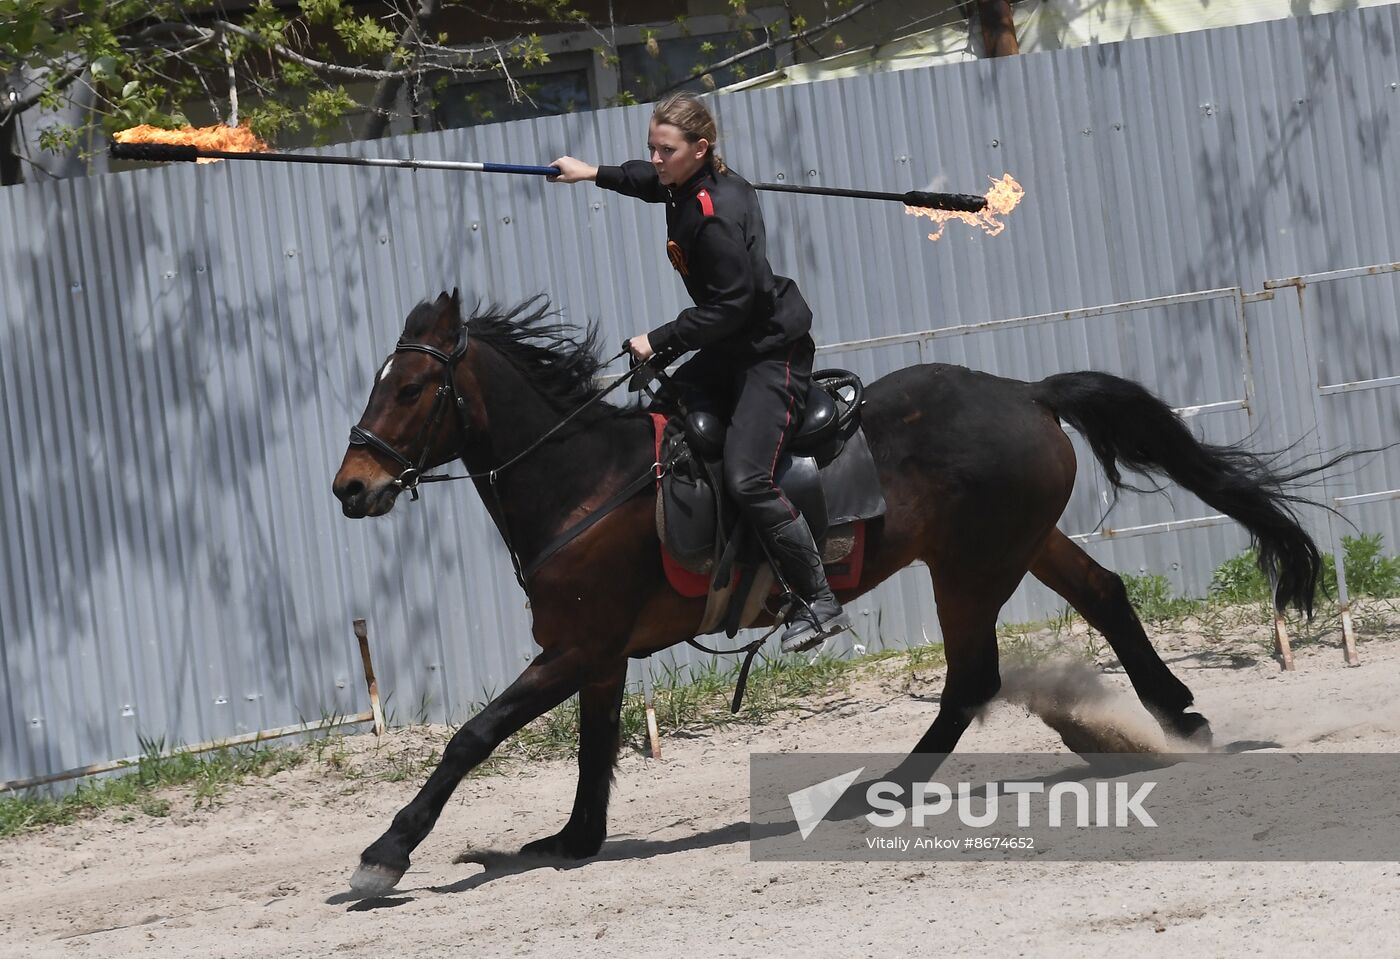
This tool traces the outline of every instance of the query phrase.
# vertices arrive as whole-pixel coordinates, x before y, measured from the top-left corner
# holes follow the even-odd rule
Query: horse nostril
[[[334,491],[337,498],[343,500],[355,497],[364,491],[365,487],[364,483],[359,480],[352,480],[338,486]]]

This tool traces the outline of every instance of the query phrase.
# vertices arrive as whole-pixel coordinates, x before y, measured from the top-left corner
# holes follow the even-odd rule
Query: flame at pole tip
[[[265,152],[269,150],[268,145],[254,134],[245,122],[236,127],[220,124],[204,127],[186,127],[174,129],[166,129],[144,124],[114,133],[113,140],[123,143],[153,143],[192,146],[203,149],[236,152]],[[220,162],[217,158],[198,158],[197,163],[209,163]]]
[[[1005,223],[999,218],[1008,215],[1017,205],[1025,194],[1024,188],[1009,174],[1004,174],[1000,179],[989,177],[991,185],[984,195],[988,205],[978,213],[913,207],[906,207],[905,213],[918,217],[927,217],[935,221],[938,228],[927,236],[929,240],[936,241],[940,238],[948,221],[957,220],[981,229],[989,236],[998,236],[1005,228]]]

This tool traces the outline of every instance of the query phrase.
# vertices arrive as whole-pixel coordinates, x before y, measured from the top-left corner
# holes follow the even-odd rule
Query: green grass
[[[1400,557],[1385,556],[1382,533],[1373,533],[1354,537],[1342,536],[1345,574],[1350,595],[1381,599],[1400,597]],[[1270,602],[1270,589],[1267,580],[1258,568],[1256,551],[1252,548],[1225,562],[1215,571],[1210,588],[1210,599],[1226,603]],[[1335,559],[1329,552],[1323,556],[1323,567],[1314,601],[1320,605],[1337,596],[1337,581]]]
[[[856,660],[820,657],[810,660],[799,657],[758,658],[751,671],[742,707],[738,714],[731,713],[730,706],[738,673],[739,661],[711,662],[687,671],[671,670],[653,684],[653,703],[661,736],[763,722],[772,715],[797,707],[802,700],[842,689],[860,664],[898,656],[898,651],[888,651]],[[575,755],[579,732],[579,708],[576,696],[505,741],[482,771],[497,772],[505,765],[526,761],[566,758]],[[626,693],[620,713],[620,734],[624,747],[644,751],[647,747],[646,712],[642,693]],[[941,647],[921,647],[908,653],[909,669],[925,668],[936,658],[941,660]]]
[[[305,748],[279,748],[260,745],[211,751],[207,753],[163,756],[164,742],[142,740],[143,755],[126,774],[82,782],[69,794],[57,797],[32,793],[0,796],[0,840],[31,829],[66,823],[110,809],[122,808],[134,819],[135,812],[155,818],[169,815],[171,802],[157,792],[173,786],[191,787],[196,807],[210,802],[230,786],[252,776],[268,776],[303,763],[308,756]]]
[[[1122,578],[1130,601],[1144,622],[1156,624],[1177,620],[1196,613],[1203,605],[1200,600],[1176,596],[1168,579],[1159,573],[1142,575],[1124,574]]]

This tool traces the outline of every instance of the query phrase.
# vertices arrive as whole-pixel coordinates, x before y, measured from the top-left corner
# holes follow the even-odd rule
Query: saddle
[[[655,519],[668,581],[683,596],[708,598],[698,635],[722,631],[731,637],[758,619],[775,587],[776,577],[757,536],[741,518],[739,509],[722,490],[722,454],[727,422],[708,411],[667,416],[653,412],[657,437],[657,461],[661,467]],[[804,419],[778,462],[774,482],[806,519],[819,548],[833,589],[849,588],[859,581],[863,560],[865,521],[884,515],[885,505],[876,468],[861,426],[860,410],[863,388],[858,376],[843,370],[823,370],[812,375]]]

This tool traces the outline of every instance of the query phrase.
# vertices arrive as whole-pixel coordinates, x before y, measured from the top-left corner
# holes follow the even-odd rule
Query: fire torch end
[[[200,150],[192,145],[140,142],[122,142],[114,140],[110,143],[109,155],[114,159],[150,162],[166,162],[177,161],[194,162],[199,158]]]
[[[972,194],[956,194],[919,191],[908,191],[901,197],[906,206],[976,213],[987,207],[987,198]]]

